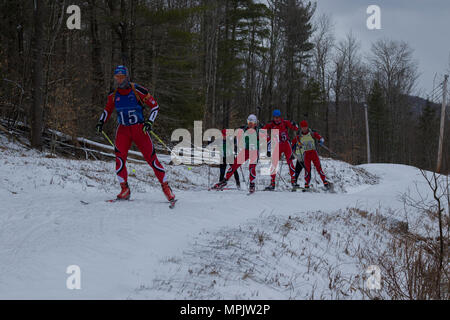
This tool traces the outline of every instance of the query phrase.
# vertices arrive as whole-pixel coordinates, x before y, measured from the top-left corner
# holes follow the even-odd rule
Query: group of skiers
[[[126,167],[127,155],[132,143],[135,142],[148,164],[152,167],[166,197],[172,208],[176,200],[171,188],[168,184],[164,167],[160,163],[157,157],[150,134],[154,122],[159,111],[159,107],[156,101],[145,88],[130,81],[128,69],[121,64],[114,69],[115,90],[109,93],[106,106],[100,117],[96,126],[96,132],[103,133],[103,126],[108,120],[115,108],[117,115],[118,125],[115,138],[116,173],[122,190],[117,196],[117,200],[129,200],[131,193],[127,180],[128,176]],[[322,179],[325,187],[329,186],[321,167],[319,158],[316,149],[316,141],[323,145],[324,140],[318,133],[309,129],[306,120],[300,123],[301,131],[294,122],[282,118],[280,110],[274,110],[272,121],[262,127],[257,118],[253,113],[248,117],[246,126],[242,127],[243,131],[254,130],[258,138],[260,129],[279,129],[279,159],[283,153],[288,163],[293,187],[298,186],[297,181],[303,167],[305,170],[305,188],[309,188],[311,177],[311,162],[313,162]],[[259,139],[256,144],[250,142],[249,137],[245,137],[245,148],[235,157],[233,163],[225,174],[227,164],[225,160],[227,155],[233,155],[234,150],[226,150],[226,137],[225,130],[223,130],[223,162],[220,167],[220,182],[215,185],[213,189],[222,189],[234,174],[237,186],[240,186],[239,177],[237,170],[245,161],[250,160],[249,171],[250,169],[249,188],[250,193],[255,192],[256,165],[259,157]],[[271,174],[271,184],[265,189],[270,190],[275,190],[275,183],[276,171]],[[291,145],[288,133],[288,128],[298,132]],[[144,119],[143,110],[145,106],[150,107],[150,115],[148,119]],[[295,155],[297,162],[295,168],[292,160]]]
[[[317,151],[316,143],[323,145],[325,139],[316,132],[310,129],[306,120],[300,121],[300,129],[295,122],[281,118],[281,111],[277,109],[273,111],[273,117],[272,121],[263,126],[258,122],[257,117],[253,114],[249,115],[247,121],[247,125],[240,128],[244,133],[250,130],[257,136],[255,151],[251,149],[249,141],[249,136],[244,136],[245,144],[244,148],[241,152],[244,157],[238,153],[224,178],[222,172],[226,169],[225,152],[221,166],[221,172],[220,181],[214,185],[213,189],[220,190],[224,188],[233,174],[235,175],[237,188],[241,187],[237,170],[245,161],[250,160],[249,168],[250,172],[249,179],[249,193],[255,192],[256,164],[259,157],[259,130],[264,129],[268,132],[272,132],[272,130],[278,130],[278,157],[275,158],[280,160],[283,153],[285,157],[289,168],[293,190],[299,187],[298,183],[298,179],[302,169],[305,169],[305,182],[304,189],[310,189],[311,173],[311,162],[313,163],[323,182],[324,186],[328,189],[330,185],[322,169],[319,157]],[[277,163],[272,163],[271,178],[271,184],[264,189],[270,191],[275,189]],[[298,132],[291,143],[289,137],[288,128]],[[222,132],[224,146],[226,145],[225,128]],[[297,159],[295,167],[293,163],[294,158]],[[270,147],[270,134],[267,138]]]

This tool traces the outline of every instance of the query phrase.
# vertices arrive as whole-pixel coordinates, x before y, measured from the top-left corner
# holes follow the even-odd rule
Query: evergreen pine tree
[[[431,105],[430,101],[427,100],[422,112],[418,121],[418,153],[419,165],[429,169],[433,169],[434,160],[436,160],[430,156],[436,154],[437,142],[438,133],[437,132],[438,124],[436,115],[436,111]]]
[[[377,162],[387,161],[385,159],[387,149],[386,142],[388,135],[387,133],[388,127],[386,122],[388,121],[387,110],[384,99],[382,89],[378,81],[374,80],[368,99],[369,125],[372,155],[372,161]]]

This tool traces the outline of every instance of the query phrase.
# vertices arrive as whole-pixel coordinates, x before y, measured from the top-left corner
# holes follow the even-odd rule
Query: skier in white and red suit
[[[277,109],[273,111],[273,120],[265,125],[262,129],[279,129],[279,154],[278,159],[282,159],[281,158],[282,153],[284,153],[289,169],[291,180],[292,185],[295,185],[295,168],[293,164],[292,157],[292,147],[289,138],[288,128],[295,131],[299,130],[298,126],[293,121],[282,119],[280,110]],[[276,174],[274,171],[271,175],[271,182],[270,186],[266,187],[266,190],[275,190],[275,180]],[[272,163],[272,167],[276,169],[277,163]],[[270,134],[270,132],[267,133]]]
[[[232,166],[228,170],[224,179],[215,185],[214,185],[213,189],[220,190],[226,186],[228,181],[241,165],[248,160],[250,161],[249,166],[249,193],[255,193],[256,166],[259,158],[259,135],[260,125],[258,125],[257,115],[251,114],[248,117],[246,126],[241,127],[236,140],[243,141],[244,147],[235,158]]]
[[[309,129],[307,121],[303,119],[300,123],[301,130],[299,131],[298,136],[294,138],[294,142],[301,145],[304,160],[305,172],[305,187],[307,190],[310,186],[311,174],[311,162],[313,162],[315,167],[321,178],[324,184],[327,189],[329,188],[329,184],[323,171],[321,165],[319,157],[316,148],[316,139],[321,146],[324,142],[324,138],[319,134],[313,130]]]
[[[127,182],[128,175],[126,167],[127,155],[132,143],[135,143],[143,155],[148,164],[152,167],[157,178],[161,184],[163,192],[169,201],[173,201],[175,197],[166,180],[166,175],[165,170],[158,159],[149,133],[158,113],[159,107],[156,101],[145,88],[137,84],[130,82],[128,70],[125,66],[117,66],[114,72],[114,79],[117,88],[109,94],[106,106],[97,124],[96,129],[99,133],[103,132],[102,127],[108,120],[115,108],[117,115],[118,125],[115,138],[116,172],[121,188],[121,192],[117,195],[117,199],[122,200],[128,200],[131,192]],[[144,107],[150,107],[150,117],[145,121],[143,111]]]

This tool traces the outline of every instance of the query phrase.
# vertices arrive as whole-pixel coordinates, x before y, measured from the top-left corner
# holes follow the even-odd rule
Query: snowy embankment
[[[291,298],[360,298],[366,266],[360,260],[361,250],[385,247],[391,221],[426,222],[421,216],[405,216],[398,196],[412,186],[426,195],[428,190],[418,170],[412,167],[386,164],[355,166],[329,159],[323,159],[324,170],[335,186],[337,193],[260,192],[247,197],[246,190],[207,191],[207,186],[218,180],[218,169],[205,166],[168,166],[168,156],[162,158],[169,175],[169,180],[179,201],[175,209],[170,210],[151,169],[146,164],[128,164],[133,202],[105,203],[106,199],[114,198],[118,190],[114,170],[115,162],[66,160],[29,150],[10,142],[0,134],[0,258],[0,298],[124,299],[245,298],[252,299]],[[78,265],[81,269],[81,290],[67,290],[65,269],[70,265]],[[351,207],[369,211],[379,208],[377,218],[373,219],[362,211],[345,209]],[[270,178],[259,176],[257,190],[266,186]],[[285,181],[289,181],[286,163],[281,170]],[[279,190],[285,190],[284,181],[279,181]],[[245,180],[248,181],[248,169],[244,166]]]

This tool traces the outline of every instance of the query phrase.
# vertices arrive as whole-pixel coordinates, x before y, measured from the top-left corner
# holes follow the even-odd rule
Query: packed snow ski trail
[[[240,190],[207,191],[207,168],[194,168],[188,171],[182,166],[170,168],[170,176],[174,181],[174,192],[179,202],[170,210],[159,186],[130,177],[130,185],[132,189],[131,201],[105,203],[117,190],[112,163],[92,161],[80,161],[46,158],[31,151],[18,150],[5,155],[1,162],[0,170],[2,182],[0,189],[0,200],[3,204],[0,216],[0,299],[29,298],[52,299],[130,299],[142,284],[151,282],[155,275],[164,269],[164,260],[181,255],[189,247],[195,236],[202,232],[213,233],[225,227],[236,227],[267,214],[285,217],[319,210],[327,212],[357,205],[364,208],[375,208],[379,205],[401,210],[403,204],[398,200],[398,196],[416,183],[420,189],[427,190],[416,167],[386,164],[363,165],[353,170],[343,163],[331,160],[324,161],[324,168],[331,173],[346,172],[347,182],[344,178],[341,183],[347,187],[347,193],[262,192],[257,190],[250,198],[245,187]],[[82,290],[67,290],[66,285],[67,276],[66,270],[69,265],[77,265],[81,268],[82,280]],[[143,168],[136,165],[137,172],[146,172]],[[190,184],[193,190],[181,188]],[[380,176],[380,181],[374,183],[375,176]],[[364,168],[366,173],[357,173]],[[198,190],[201,184],[205,190]]]

